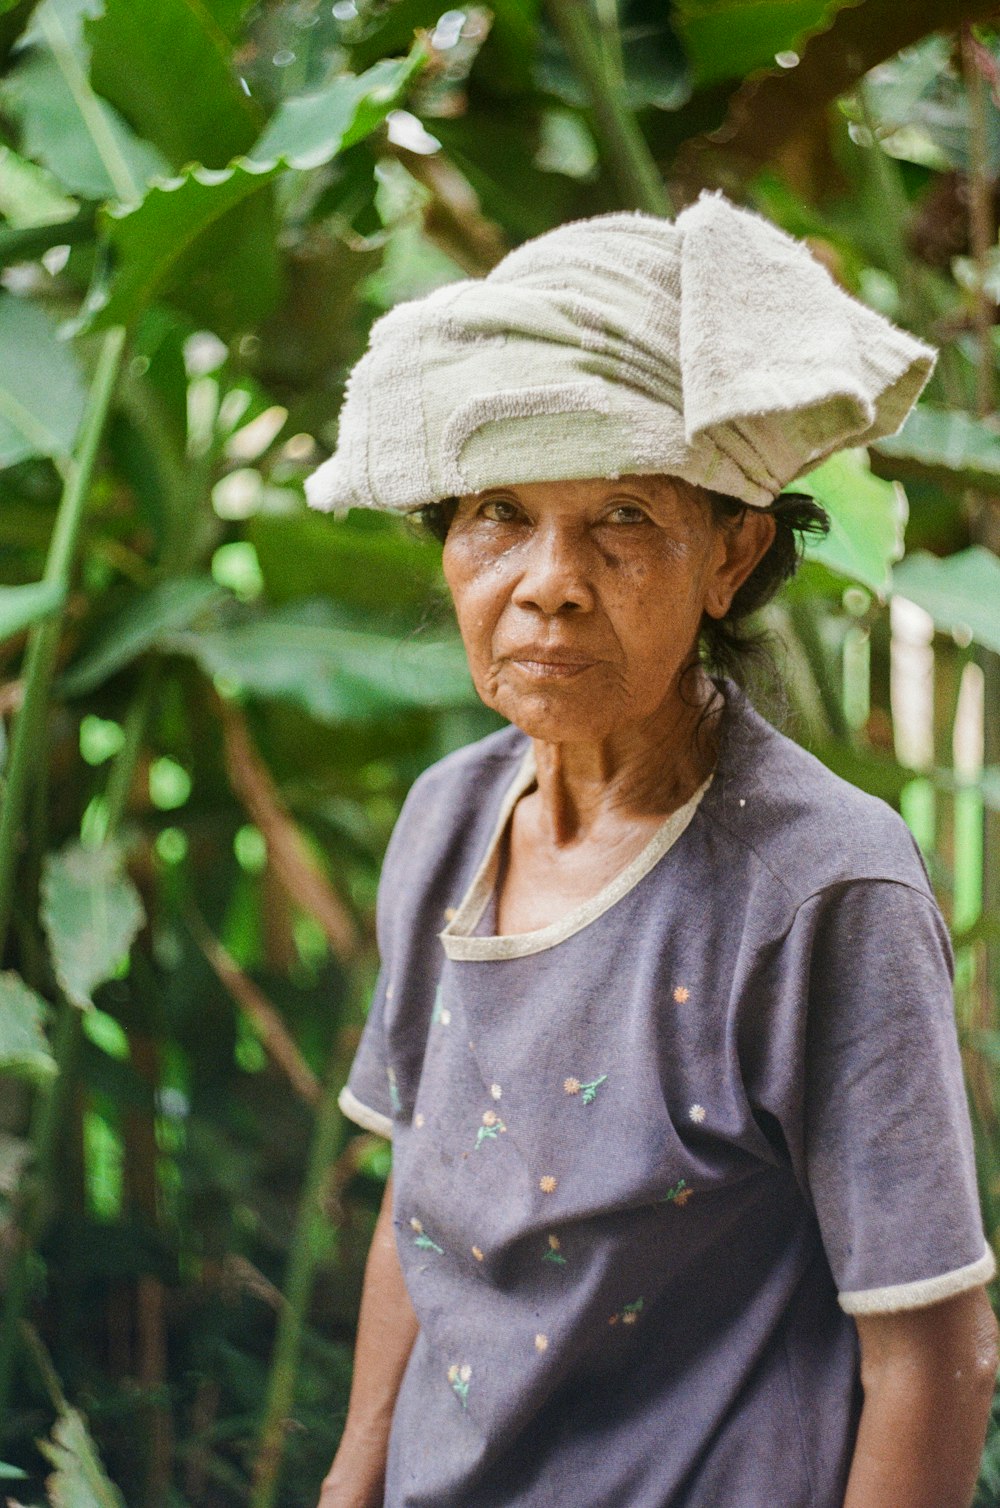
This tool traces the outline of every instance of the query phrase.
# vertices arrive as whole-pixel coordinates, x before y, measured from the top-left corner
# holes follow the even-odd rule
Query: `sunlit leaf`
[[[324,601],[295,603],[228,628],[164,637],[164,647],[194,657],[208,674],[216,676],[254,696],[294,703],[319,721],[331,723],[386,714],[399,707],[441,707],[466,703],[473,697],[463,649],[456,641],[434,642],[390,637],[343,627],[334,610]]]
[[[58,15],[50,11],[46,31],[55,39],[57,52],[33,52],[0,83],[0,101],[20,125],[22,152],[44,164],[67,190],[86,198],[135,200],[151,177],[169,172],[169,162],[149,143],[136,136],[115,110],[90,89],[84,63],[66,39],[65,28]]]
[[[843,451],[831,457],[819,467],[791,484],[788,491],[810,493],[828,510],[832,527],[826,539],[808,544],[807,555],[844,576],[857,581],[884,597],[891,588],[893,563],[902,557],[907,505],[901,487],[876,477],[870,470],[864,451]]]
[[[112,103],[139,133],[158,148],[176,170],[195,161],[219,169],[247,148],[259,131],[259,110],[242,90],[230,62],[230,45],[200,0],[105,0],[103,14],[84,28],[92,51],[91,77],[96,90]]]
[[[72,844],[55,854],[48,855],[43,866],[41,916],[49,944],[55,975],[62,989],[72,1004],[85,1009],[93,1006],[92,991],[115,974],[145,918],[140,895],[125,870],[122,850],[112,843],[95,850]]]
[[[83,411],[85,394],[74,352],[58,338],[53,320],[41,307],[25,298],[0,292],[0,408],[0,467],[10,466],[32,455],[60,457],[70,454]]]
[[[0,1074],[9,1073],[40,1083],[47,1082],[56,1074],[57,1066],[48,1046],[44,1026],[48,1013],[48,1005],[13,971],[0,972]]]
[[[224,594],[210,576],[172,578],[136,595],[111,617],[82,656],[68,669],[59,682],[59,691],[66,696],[77,696],[91,691],[154,645],[165,632],[184,627],[214,604],[223,599]]]
[[[891,461],[893,469],[903,476],[922,476],[948,487],[960,489],[973,488],[996,489],[1000,476],[1000,434],[984,421],[962,410],[939,408],[920,403],[909,415],[902,429],[897,435],[878,441],[873,448]]]
[[[974,546],[942,559],[922,550],[909,555],[894,572],[894,591],[923,608],[932,618],[937,629],[975,642],[1000,654],[1000,557],[982,547]]]
[[[77,1410],[63,1407],[54,1426],[49,1440],[40,1442],[40,1449],[55,1469],[46,1482],[51,1508],[124,1508],[124,1502],[117,1490],[107,1477],[83,1417]]]
[[[4,145],[0,145],[0,211],[10,226],[21,229],[64,223],[74,218],[79,210],[78,203],[64,194],[53,176],[44,169],[20,156]]]
[[[382,60],[358,76],[346,75],[335,78],[321,90],[285,100],[248,154],[250,160],[265,169],[282,162],[299,169],[315,168],[329,161],[339,152],[370,134],[392,109],[426,61],[426,49],[416,46],[404,60]]]
[[[39,582],[17,587],[0,587],[0,641],[7,639],[58,610],[65,598],[65,587],[60,583]]]

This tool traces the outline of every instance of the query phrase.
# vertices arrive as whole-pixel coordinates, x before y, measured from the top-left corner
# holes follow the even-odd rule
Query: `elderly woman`
[[[349,1419],[321,1498],[322,1508],[968,1508],[995,1374],[994,1327],[983,1286],[995,1269],[982,1229],[951,1002],[949,941],[914,842],[893,810],[844,783],[760,718],[733,680],[708,671],[732,663],[739,623],[793,569],[802,531],[825,521],[815,504],[780,491],[830,452],[896,430],[928,377],[933,353],[842,292],[802,246],[719,196],[704,196],[674,222],[621,213],[565,226],[515,250],[484,280],[450,286],[385,316],[349,383],[337,451],[309,484],[313,504],[420,510],[444,540],[443,565],[478,694],[512,725],[429,769],[412,789],[386,855],[377,914],[383,971],[341,1106],[349,1118],[393,1139],[394,1169],[368,1259]]]

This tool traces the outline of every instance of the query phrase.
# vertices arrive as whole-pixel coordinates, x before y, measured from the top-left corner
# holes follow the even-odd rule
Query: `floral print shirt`
[[[378,905],[381,976],[341,1106],[358,1124],[392,1137],[398,1249],[420,1329],[394,1409],[385,1508],[841,1508],[860,1408],[856,1329],[850,1316],[924,1305],[990,1279],[994,1267],[981,1224],[953,1014],[948,936],[908,829],[890,807],[844,783],[760,718],[733,683],[719,682],[726,698],[719,763],[711,778],[609,886],[557,923],[524,935],[492,936],[491,907],[500,840],[515,801],[533,781],[530,740],[510,728],[443,760],[415,783],[389,846]]]

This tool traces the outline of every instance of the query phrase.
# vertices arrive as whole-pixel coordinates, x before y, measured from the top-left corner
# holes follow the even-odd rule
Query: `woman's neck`
[[[714,768],[718,751],[718,724],[725,700],[707,676],[700,671],[696,687],[681,698],[678,688],[651,718],[593,742],[551,742],[533,738],[537,780],[534,820],[555,846],[579,842],[610,821],[613,825],[664,818],[688,800]]]

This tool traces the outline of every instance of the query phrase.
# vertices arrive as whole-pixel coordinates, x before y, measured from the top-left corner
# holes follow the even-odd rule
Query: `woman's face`
[[[443,563],[476,688],[484,702],[533,737],[555,742],[600,740],[680,708],[679,679],[692,660],[702,613],[721,618],[737,589],[769,546],[775,530],[772,519],[750,508],[741,522],[714,523],[708,499],[687,483],[668,477],[628,476],[618,480],[584,480],[496,487],[462,497],[445,541]]]

